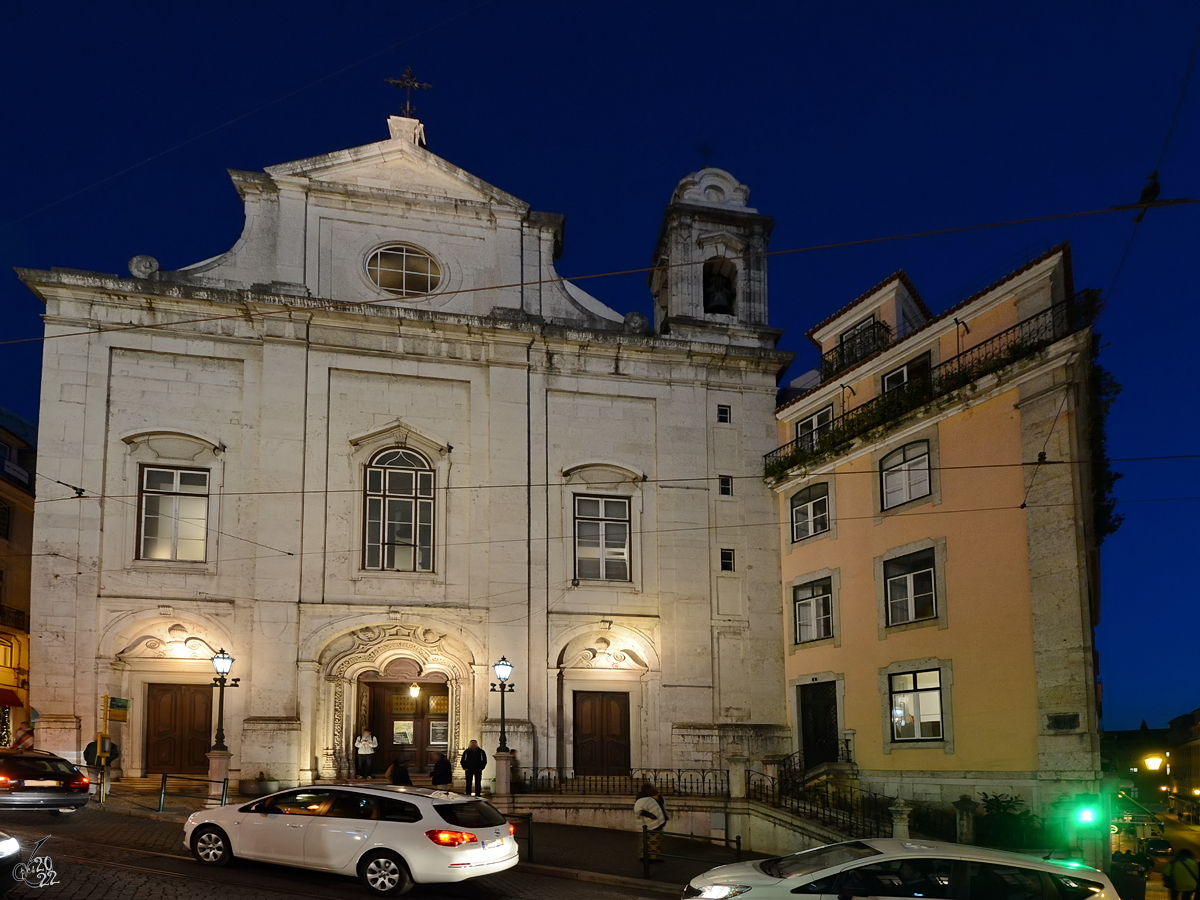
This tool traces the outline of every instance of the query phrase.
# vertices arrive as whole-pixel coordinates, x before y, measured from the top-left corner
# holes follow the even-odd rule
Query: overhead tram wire
[[[1157,200],[1149,204],[1125,204],[1105,208],[911,232],[753,253],[743,254],[741,259],[767,258],[981,230],[1162,207],[1200,204],[1200,199],[1183,199]],[[219,321],[241,320],[293,314],[297,310],[339,310],[349,312],[379,304],[396,302],[397,298],[390,295],[372,300],[350,301],[289,305],[282,308],[256,312],[244,308],[236,313],[191,318],[162,323],[125,324],[1,341],[0,346],[45,341],[64,338],[142,330],[167,330],[180,326]],[[433,298],[488,291],[504,290],[622,276],[704,264],[703,259],[596,273],[464,288],[432,293],[426,296]],[[242,299],[238,302],[244,306],[254,301]]]
[[[253,491],[215,491],[205,495],[211,497],[272,497],[353,494],[361,493],[362,487]],[[989,463],[931,466],[931,471],[961,471],[1035,467],[1043,465],[1091,465],[1093,460],[1040,460],[1009,463]],[[541,489],[569,486],[567,481],[447,485],[437,490],[454,491]],[[41,477],[83,493],[69,496],[34,499],[35,504],[61,502],[79,499],[128,501],[137,499],[141,494],[110,494],[73,486],[37,473]],[[728,477],[738,481],[752,480],[761,481],[765,477],[760,474],[651,478],[639,480],[639,484],[669,486],[673,484],[703,482],[716,482],[719,477]],[[1200,460],[1200,454],[1175,454],[1177,455],[1123,457],[1109,459],[1114,463]],[[808,477],[838,477],[878,475],[877,467],[850,471],[838,471],[811,473]],[[628,477],[609,481],[594,481],[594,485],[608,485],[628,483]]]
[[[1061,503],[1028,504],[1023,508],[1019,505],[984,507],[917,509],[896,513],[895,518],[1007,512],[1022,513],[1030,509],[1043,509],[1073,507],[1078,504],[1073,501]],[[718,531],[727,532],[755,528],[787,528],[791,520],[773,520],[720,525],[702,525],[666,528],[632,530],[631,534],[636,536],[673,534],[702,531]],[[268,547],[274,555],[220,558],[222,564],[264,559],[276,559],[283,556],[305,557],[353,554],[360,552],[360,547],[319,550],[298,550],[293,553]],[[525,542],[525,537],[520,537],[458,541],[448,541],[438,547],[452,548]],[[1200,501],[1200,495],[1169,497],[1135,498],[1120,498],[1119,502],[1126,504],[1193,502]],[[875,520],[879,514],[835,517],[839,522]],[[573,539],[571,534],[564,534],[555,539],[565,541]],[[74,560],[63,553],[37,555],[52,555]],[[0,554],[0,558],[17,558],[15,554],[6,557]]]
[[[1190,83],[1200,45],[1200,29],[1198,29],[1190,54],[1179,96],[1154,172],[1156,176],[1161,171],[1183,107]],[[1131,232],[1104,298],[1110,298],[1114,292],[1140,228],[1143,219],[1140,214],[1134,221],[1134,227]]]

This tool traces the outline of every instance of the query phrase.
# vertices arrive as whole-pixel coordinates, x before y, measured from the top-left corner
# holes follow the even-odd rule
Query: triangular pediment
[[[413,142],[412,137],[395,137],[385,141],[269,167],[264,171],[276,178],[297,177],[333,187],[344,185],[349,187],[382,190],[437,199],[476,202],[528,210],[528,204],[439,157]]]
[[[427,454],[436,456],[448,454],[452,449],[451,445],[442,438],[423,431],[398,418],[380,427],[376,427],[348,436],[348,442],[353,446],[377,449],[376,445],[391,444],[402,447],[410,446]]]

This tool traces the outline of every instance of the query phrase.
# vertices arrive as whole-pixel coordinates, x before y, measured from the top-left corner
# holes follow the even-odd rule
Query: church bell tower
[[[726,171],[709,166],[679,181],[662,222],[649,282],[655,305],[655,331],[691,340],[773,348],[782,332],[768,328],[766,252],[774,220],[747,206],[749,189]]]

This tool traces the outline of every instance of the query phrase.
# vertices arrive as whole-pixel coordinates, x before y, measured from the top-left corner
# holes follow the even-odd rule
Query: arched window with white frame
[[[432,572],[434,564],[433,542],[435,474],[429,461],[422,454],[407,448],[392,448],[375,453],[365,471],[364,538],[363,568],[369,570],[403,572]]]

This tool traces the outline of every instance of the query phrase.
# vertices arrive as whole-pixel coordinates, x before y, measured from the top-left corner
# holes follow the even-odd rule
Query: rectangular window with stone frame
[[[138,558],[149,560],[168,560],[202,562],[206,559],[207,526],[209,495],[209,472],[205,470],[144,466],[141,470],[141,481],[139,495],[139,514]]]
[[[583,580],[630,581],[630,502],[627,498],[584,496],[576,496],[574,522],[575,550],[575,579]]]
[[[795,643],[799,644],[830,637],[833,633],[832,620],[832,579],[824,578],[815,581],[795,586],[793,591],[795,626]]]
[[[897,673],[889,676],[889,690],[893,741],[931,741],[943,739],[941,673],[937,668],[918,671]]]
[[[931,548],[884,561],[884,576],[886,585],[887,619],[888,626],[936,618],[937,612],[935,565],[935,551]]]
[[[795,435],[801,449],[807,452],[815,452],[818,448],[820,435],[830,431],[832,427],[833,415],[833,406],[829,405],[797,421],[795,425]]]
[[[790,499],[792,526],[792,541],[797,542],[814,535],[828,531],[830,526],[829,505],[829,488],[827,483],[817,483],[799,491]]]

